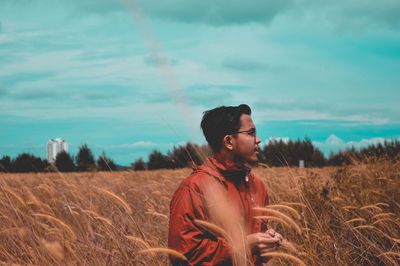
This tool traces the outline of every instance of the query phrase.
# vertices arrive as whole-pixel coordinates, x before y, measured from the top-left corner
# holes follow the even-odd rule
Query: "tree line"
[[[104,152],[96,160],[90,148],[85,143],[79,147],[77,155],[75,157],[64,151],[58,153],[54,163],[50,163],[47,161],[28,153],[22,153],[18,155],[13,159],[8,156],[3,156],[0,160],[0,172],[26,173],[27,172],[53,172],[58,171],[62,172],[85,171],[93,171],[97,170],[102,171],[113,171],[117,170],[117,166],[112,159],[107,157]]]
[[[112,171],[132,169],[137,170],[174,169],[193,166],[201,164],[204,158],[211,155],[211,151],[207,145],[197,145],[189,142],[183,145],[176,146],[170,151],[163,153],[158,150],[154,150],[149,154],[147,162],[142,158],[137,159],[128,167],[117,166],[112,159],[106,156],[104,152],[95,160],[92,152],[86,144],[81,145],[76,156],[72,156],[66,152],[62,152],[58,154],[54,163],[49,163],[48,161],[27,153],[20,154],[13,159],[8,156],[3,156],[0,160],[0,172],[44,172],[59,171],[63,172],[84,171]],[[259,154],[259,162],[272,167],[291,166],[299,166],[299,161],[303,160],[306,167],[340,166],[350,164],[356,161],[361,161],[373,157],[382,157],[395,158],[400,155],[400,140],[390,140],[359,149],[353,147],[331,154],[326,158],[321,150],[315,146],[308,137],[303,140],[287,141],[277,140],[271,141],[262,148]]]

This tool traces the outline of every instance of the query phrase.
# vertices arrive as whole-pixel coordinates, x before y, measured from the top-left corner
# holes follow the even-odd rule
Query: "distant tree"
[[[97,162],[97,166],[98,170],[103,171],[115,171],[117,168],[114,162],[111,158],[106,157],[105,153],[103,151],[102,153],[98,158]]]
[[[324,167],[326,164],[326,160],[322,152],[319,149],[315,149],[312,155],[312,166],[317,167]]]
[[[184,145],[175,147],[173,148],[172,152],[168,152],[168,156],[173,164],[173,168],[180,168],[195,165],[199,165],[203,162],[203,158],[210,155],[211,153],[207,145],[202,145],[202,146],[188,142]]]
[[[74,171],[76,167],[75,166],[73,158],[65,151],[61,151],[63,152],[58,153],[56,157],[55,164],[56,168],[61,172],[70,172]]]
[[[149,155],[148,168],[149,170],[160,169],[169,169],[174,168],[174,165],[169,156],[167,156],[161,153],[160,151],[155,150]]]
[[[359,157],[362,159],[366,159],[370,157],[381,157],[385,156],[385,157],[393,159],[399,156],[400,154],[400,140],[399,140],[393,139],[395,140],[386,140],[382,143],[373,144],[361,149],[358,153]]]
[[[289,157],[288,146],[291,145],[291,141],[288,142],[290,143],[286,143],[282,140],[274,140],[267,143],[262,150],[262,156],[264,159],[266,164],[270,165],[271,166],[287,166]]]
[[[55,169],[54,168],[52,164],[47,161],[47,159],[46,159],[42,161],[44,166],[44,170],[42,171],[47,172],[54,172]]]
[[[15,172],[43,172],[45,166],[41,158],[37,157],[31,154],[26,153],[22,153],[17,156],[13,163],[12,167],[12,171]]]
[[[319,149],[315,147],[310,139],[306,137],[304,140],[298,140],[294,141],[290,140],[287,142],[280,140],[274,140],[270,142],[262,148],[261,153],[261,161],[271,166],[298,166],[300,160],[304,160],[307,166],[315,166],[320,167],[325,166],[326,160],[323,154]]]
[[[12,162],[10,157],[8,156],[3,156],[0,160],[0,172],[11,172],[12,168]]]
[[[92,171],[96,169],[96,167],[94,157],[92,152],[86,144],[83,144],[83,145],[79,147],[79,150],[77,155],[76,160],[77,169],[80,171]]]
[[[146,170],[147,168],[146,164],[142,158],[137,159],[133,164],[132,162],[132,166],[133,170],[137,171],[142,170]]]
[[[357,158],[357,154],[354,148],[350,149],[346,149],[348,150],[339,151],[338,153],[331,153],[327,161],[327,164],[332,166],[336,166],[349,165],[353,163]]]

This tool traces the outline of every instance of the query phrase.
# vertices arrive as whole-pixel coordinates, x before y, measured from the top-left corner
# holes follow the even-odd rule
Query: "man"
[[[195,221],[213,221],[208,208],[207,199],[211,195],[206,193],[208,188],[212,186],[219,186],[227,197],[232,207],[237,209],[244,223],[244,227],[247,234],[244,238],[252,255],[251,262],[263,261],[258,255],[266,251],[273,251],[282,240],[282,236],[272,230],[266,230],[265,225],[253,217],[260,214],[252,208],[268,205],[268,196],[262,181],[251,172],[248,163],[256,162],[259,151],[260,140],[256,134],[256,129],[251,117],[251,110],[249,106],[244,104],[237,106],[223,106],[204,112],[201,127],[205,137],[213,152],[213,156],[205,160],[204,164],[194,169],[193,173],[182,182],[171,199],[168,247],[185,255],[191,265],[232,265],[233,252],[231,243],[222,237],[215,237]],[[171,258],[173,265],[180,265],[181,261]]]

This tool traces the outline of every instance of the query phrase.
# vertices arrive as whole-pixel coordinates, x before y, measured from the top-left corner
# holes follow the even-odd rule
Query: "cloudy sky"
[[[360,146],[400,137],[400,0],[359,0],[343,1],[255,0],[251,1],[227,0],[205,0],[201,1],[177,0],[0,0],[0,156],[28,152],[44,157],[47,139],[59,137],[67,141],[73,155],[84,142],[97,154],[103,151],[118,163],[127,165],[139,157],[146,159],[149,152],[154,149],[165,151],[185,142],[204,143],[199,126],[202,112],[215,106],[245,103],[251,105],[261,140],[267,142],[270,138],[296,139],[308,136],[326,153],[351,145]]]

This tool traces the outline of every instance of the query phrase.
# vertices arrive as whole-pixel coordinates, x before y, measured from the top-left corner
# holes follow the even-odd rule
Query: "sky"
[[[147,161],[147,156],[154,148],[165,152],[188,141],[200,144],[205,143],[199,125],[203,111],[219,106],[245,103],[251,106],[259,137],[264,144],[273,139],[302,139],[307,136],[326,154],[351,146],[362,147],[389,139],[400,139],[400,4],[399,0],[340,0],[336,1],[264,0],[243,1],[235,0],[205,0],[201,1],[179,0],[0,0],[0,155],[14,156],[25,151],[45,158],[47,139],[62,138],[68,143],[70,153],[74,155],[82,144],[87,144],[97,156],[103,151],[118,164],[128,165],[142,156]]]

